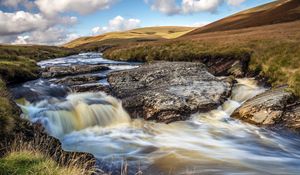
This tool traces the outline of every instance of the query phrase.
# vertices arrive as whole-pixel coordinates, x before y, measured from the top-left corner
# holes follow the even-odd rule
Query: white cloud
[[[233,6],[237,6],[241,4],[247,0],[226,0],[228,4]]]
[[[176,0],[145,0],[146,3],[150,5],[151,9],[168,15],[181,14],[189,14],[201,12],[215,12],[221,4],[225,2],[229,5],[233,6],[237,6],[247,0],[182,0],[181,3],[182,4],[178,4],[177,5]]]
[[[97,10],[109,9],[117,0],[36,0],[35,3],[37,5],[41,12],[51,16],[58,15],[56,14],[67,12],[77,12],[81,14],[87,14],[93,12]]]
[[[211,12],[216,10],[218,6],[222,3],[222,0],[183,0],[182,3],[182,12],[185,13],[193,13],[207,11]]]
[[[79,37],[79,35],[75,33],[70,33],[65,30],[65,29],[57,27],[52,27],[44,31],[36,31],[32,32],[27,35],[23,35],[17,36],[17,37],[13,42],[12,40],[12,44],[39,44],[56,45],[60,45],[70,41]]]
[[[17,11],[13,13],[7,13],[0,11],[0,36],[5,35],[12,35],[39,30],[44,30],[48,29],[48,28],[58,24],[69,25],[75,24],[77,22],[77,18],[75,17],[66,17],[50,18],[46,17],[41,14],[37,13],[35,14],[27,12],[21,11]]]
[[[77,21],[77,17],[61,16],[63,17],[47,17],[39,13],[35,13],[37,14],[21,11],[17,11],[13,13],[7,13],[0,11],[0,42],[3,43],[26,44],[30,43],[31,44],[59,44],[65,41],[69,40],[69,38],[74,39],[74,33],[72,35],[63,28],[65,26],[69,26],[75,24]]]
[[[18,11],[14,13],[7,13],[0,11],[0,36],[3,35],[11,35],[18,34],[26,32],[28,32],[39,29],[45,29],[49,27],[51,22],[49,21],[40,14],[34,14],[22,11]]]
[[[166,14],[171,15],[175,14],[180,12],[180,7],[176,4],[176,0],[165,0],[163,1],[159,0],[149,1],[147,0],[146,3],[151,4],[151,9],[157,11],[159,11]]]
[[[93,35],[98,34],[110,32],[117,31],[124,31],[132,29],[139,27],[139,26],[141,22],[139,19],[126,19],[121,16],[116,16],[115,18],[109,21],[107,26],[101,27],[98,26],[93,28],[92,31]]]

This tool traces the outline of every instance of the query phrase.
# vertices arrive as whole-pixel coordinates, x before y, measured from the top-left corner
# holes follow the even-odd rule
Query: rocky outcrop
[[[101,65],[73,65],[75,66],[70,66],[66,67],[58,66],[48,67],[43,70],[42,74],[42,78],[49,78],[60,77],[76,75],[88,73],[96,72],[100,71],[109,70],[109,68],[105,66]]]
[[[208,67],[208,71],[211,73],[216,76],[227,76],[232,75],[236,77],[240,78],[244,77],[248,70],[248,66],[250,59],[251,55],[247,53],[243,53],[240,55],[234,55],[230,54],[225,56],[226,55],[222,55],[210,56],[208,55],[198,59],[197,60],[203,63]]]
[[[247,101],[232,114],[232,117],[240,119],[250,123],[258,125],[273,126],[278,126],[287,127],[291,129],[300,129],[300,105],[296,103],[296,99],[294,95],[286,90],[286,87],[281,87],[275,89],[269,90]]]
[[[300,102],[296,102],[298,103],[291,105],[287,107],[285,113],[283,117],[283,121],[282,122],[284,127],[286,127],[298,132],[300,132]]]
[[[198,111],[205,112],[217,108],[230,94],[232,83],[231,79],[221,79],[217,78],[208,72],[205,65],[201,63],[179,62],[159,62],[152,64],[148,64],[135,69],[111,73],[108,78],[109,83],[111,84],[112,92],[114,95],[121,99],[125,108],[130,113],[132,117],[143,117],[148,120],[155,120],[163,122],[170,122],[187,119],[191,114]]]

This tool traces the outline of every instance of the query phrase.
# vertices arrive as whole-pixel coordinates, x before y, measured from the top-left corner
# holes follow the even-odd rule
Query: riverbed
[[[195,113],[186,121],[174,122],[170,124],[158,123],[142,119],[131,119],[122,106],[121,101],[102,92],[93,92],[75,93],[65,85],[53,83],[53,79],[40,79],[13,86],[11,90],[16,100],[24,112],[24,116],[32,122],[41,123],[49,134],[59,139],[65,151],[89,152],[97,158],[99,168],[117,174],[121,173],[119,168],[126,165],[130,175],[140,171],[146,174],[256,174],[300,174],[300,153],[298,149],[300,145],[300,137],[287,132],[280,132],[258,127],[230,118],[231,113],[248,99],[267,90],[259,86],[254,79],[238,79],[232,90],[231,97],[221,106],[216,109],[206,113]],[[92,73],[104,77],[95,84],[109,86],[106,77],[110,72],[137,68],[141,63],[120,62],[104,59],[100,53],[84,53],[78,55],[39,62],[39,65],[43,68],[55,66],[90,65],[104,65],[111,69]]]

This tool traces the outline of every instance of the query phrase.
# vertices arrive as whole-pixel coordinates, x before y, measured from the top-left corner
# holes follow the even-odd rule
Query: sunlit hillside
[[[112,39],[129,39],[150,40],[169,39],[176,38],[185,34],[189,32],[195,28],[189,27],[168,26],[163,26],[161,27],[150,27],[135,29],[123,32],[113,32],[100,35],[97,36],[83,37],[76,39],[64,45],[64,47],[73,48],[84,44],[102,41]]]

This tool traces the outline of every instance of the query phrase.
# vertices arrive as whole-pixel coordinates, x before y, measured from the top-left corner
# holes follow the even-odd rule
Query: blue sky
[[[5,43],[26,44],[30,43],[45,44],[60,44],[80,36],[93,35],[101,34],[106,32],[127,30],[134,28],[152,26],[200,26],[217,20],[246,9],[270,2],[273,0],[0,0],[0,42]]]

